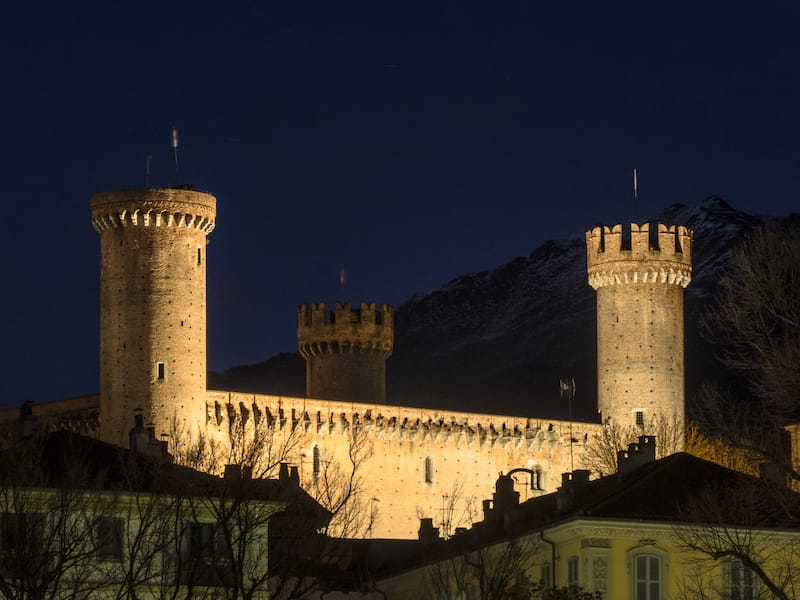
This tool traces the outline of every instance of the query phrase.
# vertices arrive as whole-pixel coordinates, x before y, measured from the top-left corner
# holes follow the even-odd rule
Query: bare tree
[[[796,591],[800,591],[800,545],[796,533],[796,520],[800,503],[800,497],[785,486],[772,481],[757,481],[743,475],[725,485],[697,495],[683,509],[685,522],[675,528],[676,535],[685,547],[704,557],[695,561],[697,578],[686,583],[685,597],[712,598],[727,598],[730,592],[718,577],[708,576],[713,570],[718,573],[735,565],[751,582],[751,587],[759,586],[773,597],[786,600],[796,597]]]
[[[661,458],[682,450],[693,453],[694,449],[689,443],[698,443],[697,439],[688,437],[683,424],[677,418],[658,415],[643,426],[624,426],[614,423],[606,423],[601,430],[593,436],[592,442],[587,445],[582,460],[583,466],[597,475],[607,475],[617,472],[617,463],[618,451],[627,448],[629,444],[635,442],[642,434],[655,435],[657,442],[656,446],[657,458]]]
[[[303,427],[297,423],[248,410],[242,406],[236,411],[231,404],[227,410],[228,417],[223,428],[216,433],[212,429],[193,435],[174,420],[169,433],[170,444],[176,463],[208,473],[221,474],[225,465],[247,466],[256,478],[276,477],[280,463],[291,462],[306,440]]]
[[[36,437],[5,451],[0,466],[0,537],[2,544],[0,551],[0,593],[7,599],[44,600],[88,598],[99,585],[95,565],[95,546],[92,534],[94,518],[103,513],[103,504],[81,488],[86,472],[80,461],[62,460],[57,474],[47,472],[44,466],[52,456],[48,456],[44,437]]]
[[[440,514],[438,520],[434,518],[434,523],[437,527],[443,539],[450,539],[459,529],[469,527],[479,520],[478,503],[477,497],[465,495],[463,482],[456,481],[451,488],[450,492],[443,495],[439,511]],[[422,508],[418,506],[416,510],[418,518],[423,519],[425,514]]]
[[[193,439],[175,426],[171,436],[174,441],[176,461],[211,472],[236,471],[242,476],[219,505],[214,498],[197,510],[213,515],[217,525],[215,546],[220,562],[226,564],[227,580],[219,580],[226,598],[250,598],[268,584],[273,598],[304,598],[318,589],[320,582],[337,569],[337,558],[346,546],[338,538],[367,537],[377,516],[377,506],[367,494],[363,474],[363,465],[372,457],[373,451],[367,432],[356,423],[351,424],[339,435],[331,437],[331,443],[324,453],[315,446],[311,469],[304,469],[304,453],[311,442],[303,420],[262,415],[257,419],[253,413],[229,410],[226,425],[217,438],[207,433]],[[259,487],[265,479],[277,476],[284,482],[291,480],[305,503],[305,512],[291,510],[277,516],[255,501]],[[241,543],[246,542],[250,552],[268,541],[269,547],[262,548],[261,557],[270,553],[270,564],[252,562]],[[273,521],[269,539],[263,535],[269,520]],[[301,493],[300,483],[307,492]]]
[[[368,496],[363,473],[364,464],[373,456],[373,447],[364,428],[354,426],[349,429],[339,442],[346,445],[346,459],[340,462],[334,459],[331,451],[331,458],[321,457],[318,469],[313,468],[306,480],[306,486],[311,496],[331,514],[331,520],[322,533],[328,535],[345,538],[367,537],[377,516],[377,508]]]
[[[424,598],[451,597],[457,595],[485,600],[528,599],[537,589],[537,584],[529,574],[532,570],[539,544],[533,536],[522,537],[489,545],[475,546],[474,540],[469,540],[465,537],[457,537],[445,542],[445,547],[435,549],[450,554],[446,558],[436,559],[434,554],[432,564],[425,569]]]
[[[706,452],[697,455],[746,473],[758,473],[760,466],[768,481],[743,477],[737,484],[705,494],[684,509],[688,525],[681,532],[684,545],[706,556],[711,569],[729,560],[776,598],[794,598],[797,567],[793,558],[799,550],[790,536],[778,543],[781,529],[797,529],[800,512],[797,497],[786,483],[800,484],[800,474],[787,447],[786,426],[799,420],[800,358],[800,224],[795,220],[774,223],[751,236],[733,250],[731,267],[722,280],[716,303],[703,316],[704,331],[722,364],[741,379],[723,384],[708,381],[694,400],[692,408]],[[694,588],[695,597],[713,597],[719,590]]]
[[[572,586],[563,588],[547,587],[533,575],[535,565],[542,560],[542,549],[538,536],[532,534],[494,543],[480,543],[468,533],[440,542],[439,547],[430,548],[431,562],[425,569],[422,596],[425,600],[447,597],[475,598],[481,600],[525,600],[538,598],[545,600],[602,600],[601,592],[587,592],[578,587]]]
[[[705,331],[715,346],[723,364],[741,374],[755,396],[776,419],[794,421],[800,416],[797,391],[800,387],[800,257],[800,223],[793,219],[782,224],[776,223],[761,230],[734,249],[731,267],[722,281],[716,304],[704,315]]]

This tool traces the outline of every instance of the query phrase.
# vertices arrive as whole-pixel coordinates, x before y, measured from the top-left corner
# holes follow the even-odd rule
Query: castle
[[[225,445],[234,426],[246,431],[262,427],[278,438],[297,440],[286,459],[298,468],[302,483],[312,485],[326,464],[346,463],[354,431],[365,437],[373,452],[360,471],[371,519],[369,534],[375,537],[416,538],[420,515],[443,521],[490,493],[499,472],[528,469],[515,485],[523,500],[557,489],[562,473],[582,465],[582,456],[603,425],[497,415],[392,406],[385,403],[385,364],[393,349],[392,308],[386,305],[337,303],[332,312],[323,304],[300,305],[298,312],[298,347],[308,366],[306,398],[295,398],[206,389],[206,242],[215,225],[216,198],[188,187],[118,191],[96,194],[91,201],[91,222],[100,237],[100,395],[44,403],[33,407],[34,417],[45,429],[68,428],[126,447],[135,409],[141,409],[157,436],[180,430],[190,436],[206,435]],[[645,427],[655,416],[684,420],[683,348],[683,289],[691,280],[691,233],[687,228],[643,225],[624,231],[621,226],[594,228],[586,234],[589,282],[597,292],[599,411],[603,421]],[[16,410],[0,411],[0,423],[16,420]]]

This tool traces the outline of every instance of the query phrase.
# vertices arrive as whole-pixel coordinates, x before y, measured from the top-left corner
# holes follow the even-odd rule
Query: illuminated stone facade
[[[385,403],[386,361],[391,354],[393,346],[393,315],[391,306],[362,303],[354,310],[349,303],[337,303],[334,311],[327,312],[325,303],[301,305],[298,310],[298,343],[299,351],[306,361],[306,395],[310,398],[320,398],[381,404]]]
[[[453,527],[470,525],[469,510],[476,516],[480,511],[480,502],[494,486],[498,474],[521,466],[534,470],[535,478],[519,475],[516,490],[526,499],[554,491],[560,483],[561,473],[571,470],[570,444],[576,469],[581,466],[585,448],[599,428],[596,424],[574,423],[542,420],[519,417],[394,406],[213,391],[208,391],[209,432],[224,441],[232,422],[245,418],[251,428],[256,426],[255,420],[268,420],[271,433],[279,441],[299,435],[299,443],[291,455],[291,462],[299,467],[301,481],[307,487],[317,474],[314,469],[325,468],[315,461],[315,448],[319,462],[331,461],[348,466],[349,441],[354,430],[362,433],[373,454],[359,474],[365,489],[362,499],[375,521],[370,533],[375,537],[414,538],[417,534],[420,516],[433,515],[437,523],[450,519]]]
[[[118,191],[96,194],[91,201],[92,224],[101,237],[100,303],[100,439],[119,445],[127,445],[133,410],[141,407],[145,421],[154,423],[160,432],[169,432],[174,418],[182,430],[197,431],[205,425],[206,357],[206,237],[215,227],[216,199],[211,195],[186,189],[149,189]]]
[[[331,315],[323,304],[301,305],[298,310],[298,346],[307,363],[307,399],[206,390],[206,236],[214,228],[215,198],[207,194],[181,189],[100,193],[92,198],[92,222],[101,239],[101,394],[34,406],[34,417],[48,428],[69,427],[126,447],[135,409],[141,408],[158,435],[173,432],[175,420],[186,430],[202,432],[223,442],[238,422],[251,432],[260,426],[278,441],[294,435],[298,440],[286,458],[300,469],[301,481],[310,484],[325,461],[346,464],[352,432],[362,432],[373,453],[360,473],[369,514],[376,519],[368,534],[377,537],[416,538],[420,516],[433,516],[436,526],[467,526],[493,488],[499,473],[522,467],[534,473],[514,475],[522,500],[556,490],[564,473],[584,466],[583,458],[601,425],[385,405],[385,362],[393,346],[392,310],[390,306],[337,304]],[[683,289],[691,278],[691,233],[684,228],[659,228],[656,246],[649,241],[648,225],[634,226],[630,249],[625,249],[620,225],[587,231],[589,283],[597,290],[598,329],[599,407],[603,417],[629,423],[638,410],[649,416],[659,411],[683,418]],[[18,418],[17,409],[0,410],[0,422],[10,423]]]
[[[594,228],[586,233],[589,284],[597,291],[598,407],[602,419],[622,426],[647,425],[659,416],[682,423],[684,419],[684,321],[683,289],[691,282],[692,233],[684,227],[669,227],[659,224],[657,230],[651,232],[649,224],[633,225],[624,233],[621,225]]]

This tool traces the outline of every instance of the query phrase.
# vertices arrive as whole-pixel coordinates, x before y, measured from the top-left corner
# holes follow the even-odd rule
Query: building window
[[[433,483],[433,471],[432,460],[430,457],[426,457],[424,461],[424,479],[425,483]]]
[[[661,557],[646,554],[642,554],[635,557],[634,600],[661,600],[661,587],[662,583],[661,568]]]
[[[24,513],[15,513],[5,512],[0,514],[0,552],[4,559],[14,558],[27,555],[27,551],[34,543],[34,536],[31,535],[33,520],[32,515]]]
[[[156,365],[156,379],[159,381],[164,381],[165,377],[165,363],[163,362],[157,362]]]
[[[644,412],[642,411],[636,411],[635,414],[635,425],[639,427],[643,427],[644,425]]]
[[[192,582],[199,585],[213,586],[230,585],[231,571],[231,555],[227,548],[224,533],[221,529],[210,523],[191,523],[189,529],[189,558],[192,564],[186,575],[192,577]]]
[[[191,523],[189,530],[189,551],[191,559],[197,559],[206,564],[218,566],[228,563],[229,554],[226,549],[227,547],[223,530],[210,523]]]
[[[541,579],[542,589],[552,589],[552,567],[551,563],[547,562],[542,565],[541,570]]]
[[[197,265],[200,266],[202,262],[202,250],[199,246],[197,249]]]
[[[312,452],[312,462],[313,476],[315,479],[320,475],[321,469],[321,465],[320,452],[319,447],[315,445]]]
[[[539,467],[531,467],[531,489],[536,490],[544,490],[543,470]]]
[[[552,574],[552,566],[550,562],[542,563],[540,576],[540,580],[542,591],[542,598],[551,598],[553,583]]]
[[[189,530],[189,551],[192,558],[213,557],[216,555],[216,548],[213,525],[208,523],[191,523]]]
[[[568,561],[568,586],[571,588],[577,588],[579,585],[579,560],[577,556],[571,556]]]
[[[753,600],[757,597],[754,591],[754,581],[753,572],[748,568],[738,559],[733,559],[727,563],[726,567],[727,573],[726,580],[728,596],[725,596],[731,600]]]
[[[100,517],[95,520],[94,527],[94,534],[95,554],[98,558],[105,559],[121,559],[123,555],[123,519],[114,517]]]

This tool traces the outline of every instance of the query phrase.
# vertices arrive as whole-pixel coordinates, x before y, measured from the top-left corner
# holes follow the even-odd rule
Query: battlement
[[[326,311],[326,303],[303,304],[298,307],[298,345],[301,353],[305,358],[322,354],[356,352],[375,352],[386,358],[391,355],[393,344],[393,309],[390,305],[361,302],[359,308],[353,309],[350,303],[336,302],[334,311]]]
[[[188,189],[175,188],[147,189],[120,190],[95,194],[91,199],[92,225],[98,233],[111,229],[131,227],[170,227],[196,229],[208,234],[215,228],[216,198],[209,194]]]
[[[216,391],[208,390],[206,404],[206,425],[221,431],[227,430],[237,421],[251,427],[265,426],[271,429],[292,431],[300,428],[303,433],[311,433],[320,438],[347,435],[353,429],[362,430],[373,439],[402,440],[443,444],[449,443],[457,447],[512,447],[526,451],[568,447],[571,439],[574,449],[588,445],[601,426],[590,423],[541,420],[521,417],[370,404]]]
[[[667,226],[659,223],[656,228],[651,230],[650,223],[632,224],[624,229],[622,225],[596,227],[586,232],[587,260],[590,285],[595,289],[608,285],[631,283],[665,283],[686,287],[691,280],[692,231],[683,226]]]

